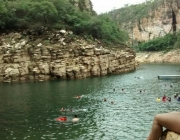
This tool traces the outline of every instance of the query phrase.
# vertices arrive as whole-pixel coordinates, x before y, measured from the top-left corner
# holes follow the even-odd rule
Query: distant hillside
[[[126,5],[126,7],[109,12],[107,15],[115,21],[120,27],[128,32],[130,39],[130,43],[134,45],[134,44],[138,44],[138,43],[151,40],[158,37],[162,37],[166,35],[166,34],[173,33],[177,32],[180,28],[180,1],[178,0],[149,0],[141,4],[133,5]]]

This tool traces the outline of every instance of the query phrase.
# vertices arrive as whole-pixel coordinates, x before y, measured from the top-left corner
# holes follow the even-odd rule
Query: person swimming
[[[177,101],[179,101],[180,103],[180,97],[177,97]]]
[[[60,117],[55,119],[57,121],[62,122],[67,121],[67,117],[65,115],[64,117]]]
[[[170,103],[171,101],[171,97],[167,97],[167,99]]]
[[[178,98],[178,94],[175,94],[174,97],[174,99],[177,99]]]
[[[66,110],[62,107],[60,111],[64,111]]]
[[[73,97],[76,98],[80,99],[84,96],[82,95],[77,96]]]
[[[165,103],[166,99],[166,97],[165,94],[162,98],[162,102],[163,100]]]
[[[157,97],[156,101],[159,102],[161,101],[160,97]]]
[[[77,115],[74,115],[74,119],[73,117],[72,121],[74,123],[79,121],[79,117],[78,119]]]

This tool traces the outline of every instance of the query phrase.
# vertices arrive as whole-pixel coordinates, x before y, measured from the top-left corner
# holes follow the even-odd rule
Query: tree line
[[[139,44],[131,47],[137,51],[169,51],[173,49],[180,48],[180,32],[175,32],[177,33],[170,33],[162,37],[158,37],[153,39],[146,42],[142,42]]]
[[[0,0],[0,29],[3,30],[31,29],[33,29],[39,26],[43,26],[47,27],[51,29],[62,29],[69,30],[73,31],[75,35],[81,35],[91,39],[98,39],[108,44],[126,44],[128,38],[128,34],[124,31],[118,27],[116,23],[106,15],[99,15],[98,17],[94,11],[88,11],[83,9],[83,4],[81,3],[79,8],[76,8],[73,4],[73,0],[69,1],[65,0],[12,0]]]

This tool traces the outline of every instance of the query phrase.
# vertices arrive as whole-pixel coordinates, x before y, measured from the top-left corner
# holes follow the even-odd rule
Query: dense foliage
[[[83,8],[83,4],[82,0],[79,1],[80,8],[76,8],[73,4],[74,4],[74,0],[67,1],[69,0],[12,0],[0,0],[0,30],[21,29],[35,29],[36,27],[43,26],[53,29],[62,29],[71,30],[75,33],[73,34],[82,35],[92,39],[94,38],[102,40],[107,43],[120,44],[125,44],[129,36],[125,32],[120,30],[116,24],[106,15],[97,16],[94,11],[88,11]]]
[[[159,37],[154,39],[147,42],[142,43],[137,46],[133,46],[133,48],[139,51],[160,51],[164,50],[169,51],[171,49],[172,49],[176,48],[180,46],[180,32],[176,33],[178,34],[168,34],[163,37]]]

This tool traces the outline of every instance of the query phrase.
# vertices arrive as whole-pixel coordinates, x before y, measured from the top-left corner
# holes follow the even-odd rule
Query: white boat
[[[180,79],[180,75],[158,75],[158,79],[163,80],[167,80]]]

